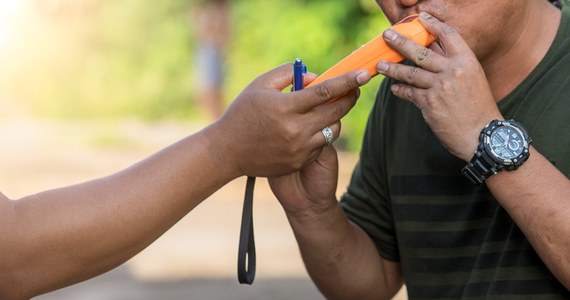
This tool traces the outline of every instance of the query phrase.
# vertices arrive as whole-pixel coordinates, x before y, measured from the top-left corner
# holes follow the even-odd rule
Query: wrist
[[[230,180],[232,180],[243,175],[243,173],[239,166],[238,150],[235,146],[231,144],[233,137],[227,135],[229,131],[223,128],[216,122],[202,130],[201,134],[207,141],[207,150],[210,158],[215,169],[211,172],[218,172],[226,177]]]
[[[476,152],[479,143],[478,141],[479,131],[474,135],[478,138],[470,139],[471,140],[465,142],[465,144],[464,151],[459,155],[457,156],[465,162],[469,162],[472,158]],[[472,134],[468,135],[471,136],[471,135]]]
[[[339,256],[330,257],[330,250],[334,248],[338,250],[347,246],[356,244],[354,233],[354,229],[351,225],[341,206],[338,204],[329,209],[317,213],[313,212],[307,212],[304,214],[287,215],[290,224],[300,248],[312,249],[308,252],[312,252],[318,256],[317,260],[334,261],[338,262]],[[301,252],[305,252],[304,256],[309,255],[306,251],[301,250]]]
[[[287,217],[293,228],[299,227],[303,230],[317,230],[319,231],[323,228],[328,228],[337,222],[338,218],[344,216],[344,212],[336,199],[332,199],[326,203],[315,205],[309,208],[292,210],[285,210]]]
[[[472,126],[470,126],[469,131],[465,133],[466,139],[463,143],[462,151],[457,156],[466,162],[468,162],[472,159],[476,152],[480,142],[480,135],[483,128],[493,120],[496,119],[504,120],[504,118],[499,114],[490,116],[476,123]]]

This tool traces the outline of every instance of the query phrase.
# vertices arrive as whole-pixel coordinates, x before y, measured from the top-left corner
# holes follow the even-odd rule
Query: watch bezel
[[[503,121],[499,120],[494,120],[481,132],[480,141],[483,146],[484,150],[489,156],[489,157],[499,165],[499,169],[503,169],[512,170],[517,168],[529,158],[529,150],[531,141],[528,134],[522,125],[515,121],[511,120],[507,120]],[[495,131],[502,127],[509,127],[518,133],[522,138],[523,145],[522,146],[522,152],[514,158],[505,158],[498,155],[491,147],[491,137]]]

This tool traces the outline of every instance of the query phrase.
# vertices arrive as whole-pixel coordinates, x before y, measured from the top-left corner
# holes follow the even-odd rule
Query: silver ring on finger
[[[326,142],[326,146],[332,145],[334,141],[334,135],[332,130],[330,127],[326,127],[321,130]]]

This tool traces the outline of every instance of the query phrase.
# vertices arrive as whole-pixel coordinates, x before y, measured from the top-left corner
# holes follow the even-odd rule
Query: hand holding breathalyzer
[[[370,74],[365,71],[353,71],[315,86],[291,93],[282,93],[292,84],[293,64],[288,63],[263,74],[251,82],[232,103],[222,118],[217,122],[216,127],[227,140],[228,145],[235,143],[237,138],[244,146],[232,153],[232,157],[224,159],[230,164],[237,164],[241,175],[264,177],[289,173],[303,166],[316,158],[326,143],[320,130],[335,123],[353,107],[358,96],[358,88],[370,80]],[[304,76],[307,83],[316,77],[309,73]],[[336,137],[340,130],[339,126],[330,126]]]
[[[378,65],[378,70],[384,75],[400,81],[391,87],[392,92],[400,98],[414,103],[421,111],[426,122],[444,145],[452,154],[464,160],[469,161],[478,143],[479,130],[493,119],[504,119],[499,111],[485,74],[477,58],[467,43],[456,30],[426,13],[420,13],[420,19],[429,31],[437,37],[439,42],[428,48],[406,41],[406,37],[394,31],[385,31],[384,38],[389,45],[415,63],[415,66],[397,64],[385,61]]]

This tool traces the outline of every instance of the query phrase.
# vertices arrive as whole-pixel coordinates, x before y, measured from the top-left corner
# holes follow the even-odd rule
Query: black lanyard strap
[[[248,176],[247,179],[242,218],[238,251],[238,279],[241,284],[247,284],[251,285],[254,281],[256,268],[256,256],[254,236],[253,221],[252,208],[253,210],[253,194],[256,178]]]

